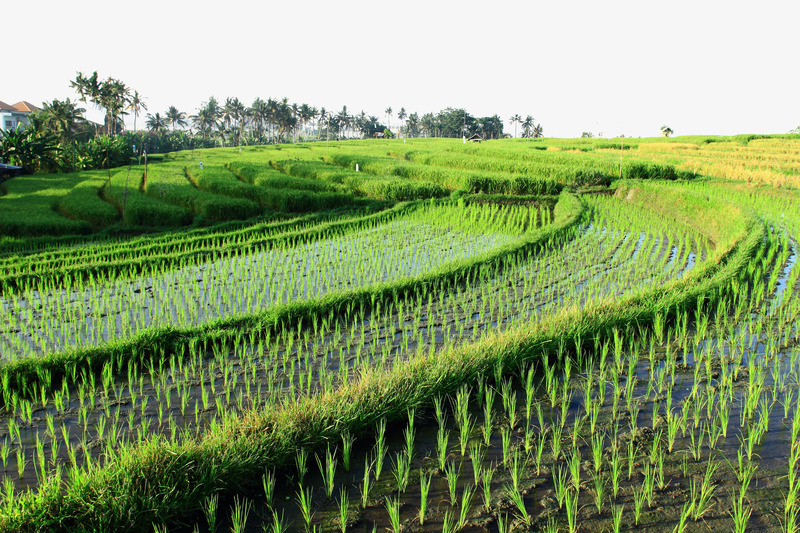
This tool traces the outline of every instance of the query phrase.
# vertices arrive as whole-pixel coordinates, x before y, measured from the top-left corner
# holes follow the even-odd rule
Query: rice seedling
[[[274,470],[266,470],[262,477],[262,483],[265,496],[265,500],[268,507],[272,507],[274,501],[275,487],[276,483],[276,479]]]
[[[596,471],[592,473],[592,477],[594,492],[594,502],[597,509],[598,513],[602,513],[603,501],[605,490],[605,480],[604,475]]]
[[[347,490],[345,487],[341,487],[338,501],[339,515],[339,523],[342,533],[345,533],[347,529],[349,512],[349,498]]]
[[[568,489],[567,480],[568,470],[559,466],[552,469],[552,474],[555,493],[559,508],[562,509]]]
[[[505,494],[514,507],[517,514],[518,519],[527,526],[530,526],[532,520],[531,515],[527,512],[524,500],[521,494],[515,490],[511,486],[505,485]]]
[[[328,446],[325,456],[325,462],[323,462],[317,454],[315,456],[322,479],[326,494],[328,498],[332,498],[334,487],[334,481],[336,470],[336,466],[337,462],[335,456],[335,452],[330,451],[332,450]]]
[[[749,505],[745,505],[745,495],[743,490],[737,494],[735,488],[731,494],[731,511],[728,512],[733,520],[733,531],[736,533],[745,533],[749,519],[752,513],[752,509]]]
[[[313,515],[311,508],[311,488],[305,489],[300,484],[295,500],[298,506],[305,525],[306,530],[310,530]]]
[[[395,461],[393,459],[393,471],[392,473],[398,490],[402,493],[406,491],[409,481],[411,466],[409,457],[406,452],[397,452]]]
[[[203,510],[207,523],[209,529],[212,533],[216,531],[217,517],[217,510],[219,501],[218,494],[215,493],[208,497],[203,504]]]
[[[361,502],[362,508],[367,508],[369,501],[369,497],[371,490],[372,485],[371,478],[372,463],[369,462],[368,458],[365,458],[365,463],[363,479],[361,486]]]
[[[399,498],[395,498],[387,497],[385,501],[385,507],[388,514],[392,533],[399,533],[402,531],[402,527],[400,517],[400,503]]]
[[[450,501],[452,506],[456,506],[456,489],[461,469],[461,462],[456,469],[455,461],[451,460],[448,464],[445,470],[445,477],[449,493]]]
[[[462,495],[458,521],[456,525],[456,530],[462,529],[466,524],[467,518],[471,508],[471,502],[475,487],[471,485],[465,485]]]
[[[249,514],[252,507],[252,501],[246,499],[241,501],[237,495],[234,499],[234,503],[231,514],[231,533],[244,533]]]
[[[577,491],[568,490],[566,496],[565,505],[565,509],[567,517],[568,530],[570,533],[574,533],[577,531],[578,523],[578,500],[579,492]]]
[[[495,467],[486,467],[482,469],[481,479],[481,483],[483,491],[484,509],[487,513],[491,509],[492,499],[491,487],[493,475],[495,471]]]
[[[423,526],[427,509],[428,495],[432,478],[432,474],[421,471],[420,474],[420,496],[421,498],[419,512],[419,524]]]

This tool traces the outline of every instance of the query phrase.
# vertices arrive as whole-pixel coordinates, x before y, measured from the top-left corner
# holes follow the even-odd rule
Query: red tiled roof
[[[10,112],[16,111],[16,109],[9,105],[1,101],[0,102],[0,110],[3,111],[12,111]]]

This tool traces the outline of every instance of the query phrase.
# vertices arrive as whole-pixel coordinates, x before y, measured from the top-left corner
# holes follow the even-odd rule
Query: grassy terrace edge
[[[175,349],[179,345],[192,342],[225,341],[242,334],[241,331],[258,332],[278,329],[281,324],[310,321],[314,315],[332,312],[337,313],[346,306],[364,302],[370,304],[404,294],[409,294],[428,284],[446,280],[455,283],[478,268],[542,244],[574,228],[584,213],[584,205],[575,195],[566,192],[561,194],[554,210],[554,221],[549,225],[524,235],[518,239],[472,258],[457,260],[421,275],[331,294],[303,301],[277,305],[266,311],[219,319],[195,327],[183,328],[168,326],[147,329],[128,339],[112,342],[101,346],[63,351],[36,358],[27,358],[0,364],[0,382],[3,388],[1,400],[3,405],[14,391],[25,397],[34,397],[42,391],[49,392],[61,386],[60,380],[68,374],[99,370],[111,360],[121,372],[130,360],[145,361]],[[426,201],[399,204],[389,212],[382,212],[341,224],[354,227],[414,209]],[[315,227],[312,232],[304,231],[303,235],[313,235],[323,230]]]
[[[727,234],[714,235],[722,247],[709,260],[682,279],[651,290],[643,290],[615,301],[602,301],[580,310],[572,309],[539,323],[524,325],[468,346],[447,350],[385,370],[377,369],[364,373],[360,380],[330,393],[302,399],[276,411],[261,413],[253,412],[200,438],[172,444],[159,437],[121,452],[104,467],[74,474],[65,487],[53,480],[42,484],[39,494],[26,494],[0,511],[0,529],[7,531],[32,531],[56,527],[92,530],[139,530],[152,527],[152,523],[181,524],[181,520],[198,513],[203,498],[218,491],[251,486],[265,468],[284,466],[300,446],[314,447],[338,438],[344,431],[359,435],[381,418],[392,419],[405,415],[407,407],[428,405],[434,396],[450,393],[500,365],[508,372],[519,364],[556,351],[558,346],[591,337],[608,335],[612,329],[638,325],[648,326],[657,314],[666,315],[691,308],[704,299],[712,301],[727,292],[731,282],[742,276],[753,255],[759,255],[767,227],[753,216],[729,205],[742,223]],[[651,193],[660,193],[662,200],[675,194],[665,188],[649,188]]]
[[[403,202],[380,212],[347,219],[340,222],[326,220],[324,213],[301,218],[294,221],[280,221],[268,226],[287,227],[287,232],[263,238],[255,238],[234,246],[207,248],[190,252],[152,255],[145,255],[146,250],[140,248],[131,250],[130,257],[123,260],[99,262],[92,264],[82,264],[66,270],[36,272],[0,277],[0,290],[15,290],[33,281],[58,282],[62,284],[67,276],[74,282],[84,282],[93,277],[116,273],[127,275],[143,273],[146,268],[156,268],[160,266],[175,268],[182,266],[190,258],[212,258],[249,246],[273,247],[302,238],[312,238],[322,234],[327,230],[342,233],[358,229],[364,225],[377,222],[412,211],[419,206],[421,202]],[[295,229],[298,225],[319,219],[320,223],[311,228]],[[243,228],[239,233],[247,232],[247,228]]]

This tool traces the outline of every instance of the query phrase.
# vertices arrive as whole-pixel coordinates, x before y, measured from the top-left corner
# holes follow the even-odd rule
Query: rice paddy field
[[[798,531],[800,527],[800,266],[797,261],[800,211],[800,136],[505,140],[465,145],[460,140],[402,139],[248,147],[172,153],[144,167],[66,175],[18,177],[0,184],[0,455],[0,531],[406,532]]]

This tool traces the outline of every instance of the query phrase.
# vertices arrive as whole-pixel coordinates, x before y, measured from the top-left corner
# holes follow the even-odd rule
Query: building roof
[[[13,112],[28,113],[42,110],[38,107],[26,101],[20,101],[13,105],[6,104],[5,102],[0,101],[0,110],[2,111]]]
[[[32,112],[42,110],[39,107],[34,105],[29,102],[25,101],[20,101],[13,106],[17,111],[24,112]]]

